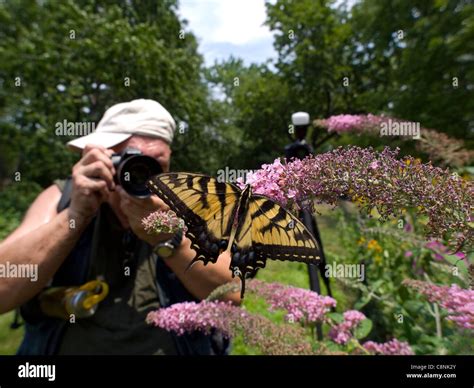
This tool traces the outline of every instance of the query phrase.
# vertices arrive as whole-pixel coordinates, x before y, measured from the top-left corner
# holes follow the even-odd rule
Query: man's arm
[[[30,207],[21,225],[0,244],[0,265],[8,262],[12,265],[28,264],[38,266],[38,277],[35,282],[28,278],[0,278],[0,313],[6,312],[24,303],[45,287],[74,246],[78,239],[85,225],[76,223],[75,229],[70,228],[70,215],[67,209],[58,214],[56,210],[61,194],[57,186],[51,186],[40,194]]]
[[[0,265],[8,262],[12,265],[28,264],[37,265],[38,271],[38,279],[33,282],[28,278],[0,278],[0,313],[6,312],[26,302],[45,287],[68,255],[72,250],[86,227],[97,211],[100,205],[109,195],[109,190],[114,188],[113,178],[114,170],[110,157],[112,152],[102,147],[85,147],[82,158],[73,168],[72,175],[72,184],[71,203],[69,207],[58,214],[56,208],[61,196],[59,189],[55,186],[51,186],[39,195],[29,209],[21,225],[6,239],[0,245]]]

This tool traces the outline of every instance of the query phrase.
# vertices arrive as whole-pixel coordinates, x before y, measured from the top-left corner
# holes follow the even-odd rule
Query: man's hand
[[[110,191],[115,189],[114,179],[115,171],[111,158],[113,151],[99,146],[88,146],[84,147],[82,157],[72,170],[72,186],[71,203],[69,210],[72,217],[82,221],[88,221],[95,215],[100,205],[108,198]]]
[[[120,196],[120,207],[122,211],[126,216],[133,232],[142,240],[147,242],[152,245],[156,245],[158,242],[170,239],[174,235],[165,233],[158,235],[151,235],[146,232],[142,224],[142,219],[146,217],[152,212],[160,210],[168,210],[169,208],[158,196],[154,195],[147,198],[136,198],[129,195],[122,187],[117,186],[116,190]]]

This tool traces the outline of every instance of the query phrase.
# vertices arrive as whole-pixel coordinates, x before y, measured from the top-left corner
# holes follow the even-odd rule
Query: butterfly
[[[206,265],[210,262],[215,263],[222,252],[226,251],[231,254],[230,268],[233,277],[238,276],[242,281],[241,296],[243,298],[245,290],[245,278],[254,276],[258,269],[265,267],[267,259],[296,261],[314,264],[318,264],[320,259],[319,255],[320,249],[315,239],[302,222],[282,207],[267,197],[253,194],[251,186],[247,185],[243,190],[231,183],[221,182],[210,176],[191,173],[174,172],[157,175],[150,179],[147,184],[150,191],[158,195],[185,223],[188,229],[186,235],[191,241],[191,246],[197,253],[189,266],[200,260]]]

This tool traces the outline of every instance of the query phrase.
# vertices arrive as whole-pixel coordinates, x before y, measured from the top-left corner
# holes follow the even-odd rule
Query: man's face
[[[120,153],[127,147],[131,147],[140,150],[143,154],[151,157],[157,160],[160,164],[164,172],[169,172],[171,151],[169,144],[163,140],[149,137],[134,135],[126,141],[114,147],[113,148],[114,152]]]

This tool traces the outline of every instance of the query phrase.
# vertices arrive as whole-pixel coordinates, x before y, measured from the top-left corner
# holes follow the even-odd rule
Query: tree
[[[351,26],[349,22],[347,11],[342,7],[336,8],[333,1],[324,1],[304,0],[299,1],[285,0],[279,0],[273,3],[266,1],[267,15],[267,23],[275,35],[274,46],[279,55],[276,66],[290,86],[290,97],[300,109],[310,112],[312,116],[326,117],[338,112],[351,110],[352,86],[353,78],[350,63],[350,48],[348,44],[351,33]]]
[[[363,106],[370,111],[383,111],[407,120],[420,121],[424,127],[439,129],[460,138],[474,137],[474,100],[471,95],[474,84],[474,6],[471,1],[459,0],[440,0],[436,1],[410,0],[392,0],[385,2],[373,0],[363,0],[355,5],[352,10],[352,20],[354,35],[352,43],[354,47],[352,59],[357,77],[357,82],[359,106]]]
[[[250,169],[259,168],[261,164],[271,162],[277,157],[283,154],[284,145],[289,141],[288,133],[292,106],[296,105],[289,97],[289,89],[285,79],[272,71],[266,64],[245,66],[242,60],[231,57],[229,60],[217,63],[207,71],[207,79],[213,89],[218,90],[222,101],[214,103],[221,108],[221,128],[227,128],[222,132],[227,134],[228,149],[227,164],[237,169]]]
[[[15,169],[22,172],[24,179],[35,180],[45,187],[54,179],[68,174],[71,164],[76,157],[62,145],[71,138],[55,134],[55,124],[64,121],[97,123],[106,108],[116,103],[139,98],[151,98],[159,101],[170,111],[178,123],[185,122],[188,131],[178,131],[174,148],[173,168],[204,171],[207,167],[205,152],[210,150],[203,134],[210,115],[207,103],[208,91],[201,78],[202,57],[197,53],[196,38],[189,32],[185,32],[185,22],[178,19],[176,1],[108,1],[83,0],[59,2],[54,1],[34,2],[26,0],[16,0],[0,4],[0,132],[12,134],[21,145],[17,146],[18,154],[8,157],[17,161]],[[2,146],[12,149],[10,143]]]

